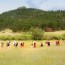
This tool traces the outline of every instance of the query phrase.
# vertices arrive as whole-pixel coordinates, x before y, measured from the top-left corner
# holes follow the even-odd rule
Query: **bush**
[[[51,39],[53,40],[56,39],[54,40],[58,40],[62,39],[62,36],[59,36],[55,35],[54,37],[53,35]]]
[[[17,35],[13,36],[9,35],[8,36],[4,35],[1,35],[0,38],[0,40],[32,40],[32,36],[30,35]]]
[[[37,40],[42,40],[42,38],[44,33],[41,29],[35,28],[37,29],[32,29],[32,39]]]

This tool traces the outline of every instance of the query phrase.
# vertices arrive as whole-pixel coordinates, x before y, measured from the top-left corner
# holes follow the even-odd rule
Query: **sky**
[[[17,9],[19,7],[26,6],[28,8],[35,8],[47,11],[50,10],[65,10],[65,0],[0,0],[0,13],[2,13],[6,11]]]

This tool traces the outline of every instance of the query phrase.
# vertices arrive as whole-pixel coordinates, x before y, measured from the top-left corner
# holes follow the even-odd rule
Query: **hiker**
[[[47,46],[50,46],[50,42],[48,41],[46,42]]]
[[[23,47],[24,47],[24,42],[20,42],[20,46]]]
[[[10,41],[6,41],[6,46],[9,47],[10,45]]]
[[[40,47],[43,47],[43,44],[42,41]]]
[[[36,48],[36,43],[37,42],[33,41],[33,48]]]
[[[60,44],[59,40],[56,40],[56,46],[59,46]]]
[[[1,47],[4,47],[4,42],[2,41],[0,41]]]
[[[18,42],[16,41],[13,42],[14,47],[17,47],[18,46]]]

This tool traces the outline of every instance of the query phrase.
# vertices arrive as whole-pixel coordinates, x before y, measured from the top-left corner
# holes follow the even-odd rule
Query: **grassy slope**
[[[60,46],[56,46],[52,44],[53,43],[55,42],[53,41],[51,41],[51,46],[52,47],[47,47],[45,44],[46,41],[43,41],[44,45],[44,47],[42,48],[39,47],[40,44],[38,44],[42,41],[36,41],[37,43],[37,48],[33,49],[35,48],[31,48],[30,43],[31,45],[32,41],[24,41],[25,43],[25,48],[20,48],[20,44],[18,47],[19,48],[14,48],[12,44],[12,40],[11,42],[11,46],[8,48],[6,48],[6,45],[4,48],[0,48],[0,65],[65,65],[65,44],[61,44]],[[18,42],[20,42],[19,40]]]

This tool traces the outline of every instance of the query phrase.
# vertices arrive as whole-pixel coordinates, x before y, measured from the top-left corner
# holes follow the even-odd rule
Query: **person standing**
[[[48,41],[46,42],[47,46],[50,46],[50,41]]]
[[[6,41],[6,46],[9,47],[10,45],[10,41],[8,41],[10,40]]]
[[[13,42],[14,47],[17,47],[18,46],[18,42],[16,41]]]
[[[56,40],[56,46],[59,46],[60,45],[60,41],[58,40]]]
[[[23,47],[24,47],[24,42],[22,42],[24,41],[20,42],[20,46]]]
[[[37,42],[33,41],[33,48],[36,48],[36,43]]]
[[[40,47],[43,47],[43,44],[42,41]]]
[[[4,42],[2,41],[0,41],[1,47],[4,47]]]

